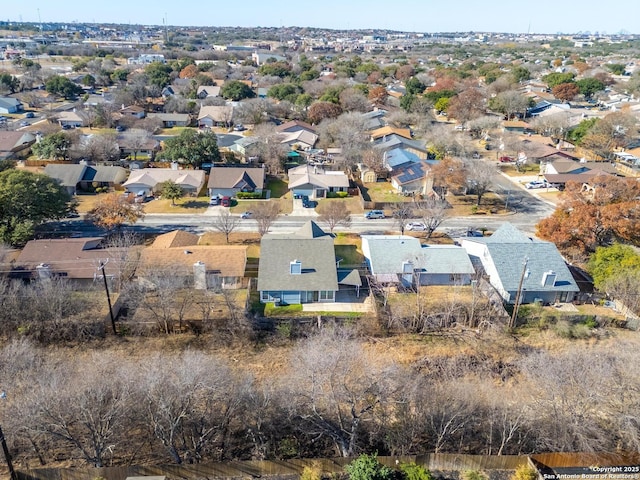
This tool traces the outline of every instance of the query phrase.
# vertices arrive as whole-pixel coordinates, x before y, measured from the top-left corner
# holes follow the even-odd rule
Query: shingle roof
[[[316,236],[323,230],[308,223],[299,230],[293,234],[268,234],[263,237],[261,243],[261,254],[258,278],[258,290],[318,291],[323,290],[338,291],[338,281],[333,238],[329,235]],[[295,260],[301,261],[302,274],[290,274],[290,263]]]
[[[407,236],[384,235],[362,235],[363,248],[373,275],[402,273],[403,262],[412,262],[414,268],[429,274],[474,274],[474,269],[467,253],[463,248],[449,245],[434,245],[422,246],[418,238]]]
[[[71,165],[57,164],[47,164],[43,172],[50,177],[56,179],[63,187],[75,187],[82,179],[84,173],[87,166],[78,164]]]
[[[158,235],[152,244],[152,248],[162,249],[178,247],[193,246],[198,244],[199,240],[199,236],[182,230],[175,230],[165,234]]]
[[[305,185],[312,185],[325,188],[336,187],[341,187],[345,188],[349,186],[349,180],[344,172],[326,172],[322,169],[308,165],[302,165],[288,170],[287,174],[289,178],[288,189],[296,188]]]
[[[260,190],[264,187],[265,177],[265,170],[261,168],[229,167],[213,167],[209,175],[208,188],[218,189],[227,188],[240,188],[243,182],[248,185]]]
[[[530,291],[570,291],[577,292],[579,289],[564,260],[553,243],[539,240],[527,236],[510,223],[505,223],[489,237],[483,238],[465,238],[463,242],[478,243],[484,243],[497,272],[503,287],[506,291],[517,291],[523,268],[523,261],[527,258],[527,269],[529,273],[523,284],[524,289]],[[543,275],[549,271],[553,271],[556,275],[555,285],[545,287],[542,282]]]
[[[102,241],[102,237],[92,237],[88,238],[49,239],[41,240],[32,240],[27,243],[14,264],[14,273],[18,273],[22,269],[34,272],[39,263],[48,265],[51,272],[63,275],[68,278],[79,279],[91,279],[97,274],[100,261],[107,261],[105,268],[107,275],[115,275],[118,271],[119,255],[115,254],[112,250],[99,248]]]
[[[128,186],[134,184],[143,184],[151,188],[155,187],[159,183],[171,180],[184,187],[188,187],[198,189],[204,184],[205,174],[204,170],[178,170],[168,169],[148,168],[144,169],[133,170],[128,179],[123,185]]]
[[[243,277],[245,273],[247,247],[222,245],[211,246],[207,245],[174,246],[167,248],[156,248],[155,244],[141,251],[140,265],[139,270],[142,272],[162,266],[170,266],[178,269],[174,272],[189,275],[193,272],[193,265],[198,262],[204,263],[207,271],[217,271],[221,276],[230,277]]]

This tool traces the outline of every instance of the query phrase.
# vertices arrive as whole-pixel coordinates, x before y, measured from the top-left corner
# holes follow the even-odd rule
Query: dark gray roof
[[[329,235],[314,236],[319,233],[309,222],[297,232],[292,234],[267,234],[262,239],[259,271],[258,278],[258,290],[309,291],[329,290],[334,291],[338,290],[338,281],[333,238]],[[301,262],[302,274],[290,274],[290,263],[296,260]]]
[[[539,240],[527,236],[510,223],[505,223],[488,238],[469,238],[464,241],[476,243],[484,243],[487,247],[489,254],[499,276],[501,284],[506,291],[516,291],[523,271],[523,265],[525,258],[527,261],[527,275],[523,284],[523,289],[530,291],[568,291],[577,292],[579,289],[563,258],[553,243]],[[556,275],[555,285],[550,286],[543,286],[542,281],[545,272],[553,271]]]
[[[44,173],[50,177],[56,179],[62,186],[69,187],[74,187],[81,181],[87,166],[78,164],[69,165],[67,164],[49,164],[45,166]]]

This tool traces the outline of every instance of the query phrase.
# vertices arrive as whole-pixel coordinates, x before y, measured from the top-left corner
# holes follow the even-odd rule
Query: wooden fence
[[[186,465],[142,466],[92,468],[67,468],[61,469],[47,468],[18,470],[19,480],[94,480],[99,478],[106,480],[124,480],[128,477],[137,476],[165,476],[169,479],[200,479],[204,478],[231,479],[242,479],[272,476],[291,478],[298,478],[306,466],[318,465],[325,475],[335,474],[344,472],[344,466],[354,459],[348,458],[337,458],[333,459],[293,459],[278,461],[242,461],[219,463]],[[519,466],[528,462],[528,456],[494,456],[443,454],[427,454],[418,456],[388,457],[378,457],[379,462],[396,469],[398,464],[415,462],[433,471],[495,470],[514,470]]]

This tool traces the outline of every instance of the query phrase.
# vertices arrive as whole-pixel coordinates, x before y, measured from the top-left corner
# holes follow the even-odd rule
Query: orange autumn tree
[[[562,201],[551,216],[539,222],[537,226],[537,234],[540,238],[554,242],[561,252],[575,260],[583,260],[595,251],[597,247],[610,245],[615,240],[636,245],[640,245],[640,184],[636,179],[618,177],[603,174],[591,179],[588,186],[577,182],[567,182]]]
[[[143,218],[144,214],[141,205],[136,203],[127,196],[118,193],[114,193],[109,195],[101,202],[89,212],[88,217],[94,224],[107,230],[116,229],[120,229],[124,223],[134,223],[139,219]]]

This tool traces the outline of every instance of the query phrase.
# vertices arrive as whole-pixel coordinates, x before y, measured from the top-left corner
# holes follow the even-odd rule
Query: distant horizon
[[[156,0],[153,5],[123,0],[111,0],[107,5],[76,0],[69,0],[62,4],[41,0],[36,0],[28,3],[6,2],[0,14],[0,20],[21,23],[79,23],[160,26],[165,25],[174,27],[267,28],[290,27],[338,30],[389,30],[411,33],[453,33],[462,32],[528,34],[576,34],[588,32],[592,34],[640,34],[640,2],[623,1],[621,7],[605,9],[602,2],[594,0],[566,1],[539,0],[531,5],[521,4],[508,0],[491,0],[490,4],[473,0],[458,0],[454,3],[438,2],[434,0],[396,0],[392,2],[380,0],[324,0],[315,6],[311,2],[304,5],[287,0],[245,0],[241,4],[225,2],[211,6],[192,0],[175,1]]]

